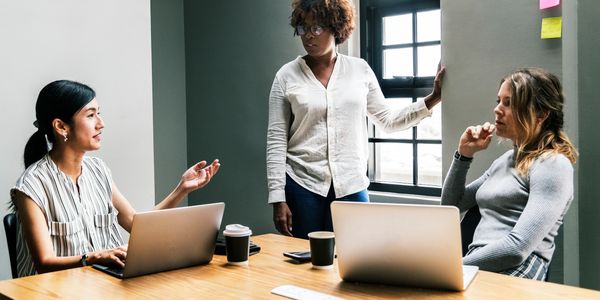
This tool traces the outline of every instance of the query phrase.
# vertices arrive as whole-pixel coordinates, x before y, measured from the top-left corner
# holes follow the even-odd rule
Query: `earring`
[[[66,141],[67,143],[68,139],[67,133],[65,133],[63,134],[64,140],[65,143]]]

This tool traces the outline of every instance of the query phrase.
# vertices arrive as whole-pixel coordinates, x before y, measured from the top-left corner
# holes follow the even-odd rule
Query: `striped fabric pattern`
[[[517,267],[510,269],[502,271],[499,273],[517,277],[526,278],[535,280],[544,281],[547,275],[548,267],[549,263],[544,259],[537,255],[533,253],[521,264]]]
[[[17,190],[28,196],[38,205],[45,216],[47,221],[49,234],[56,256],[80,256],[88,252],[114,248],[124,244],[118,228],[117,212],[112,203],[112,176],[110,170],[101,159],[85,156],[82,162],[82,173],[75,184],[68,176],[58,169],[57,165],[47,155],[26,169],[11,191],[11,198],[14,202],[14,195]],[[19,277],[36,274],[35,268],[26,244],[20,222],[17,227],[17,260]]]

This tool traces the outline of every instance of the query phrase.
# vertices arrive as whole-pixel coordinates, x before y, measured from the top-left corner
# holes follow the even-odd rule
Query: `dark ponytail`
[[[29,139],[25,147],[24,154],[24,163],[26,168],[45,156],[49,152],[48,143],[55,143],[55,138],[52,123],[54,119],[59,119],[68,124],[72,124],[72,118],[77,112],[95,98],[95,91],[88,86],[77,82],[66,80],[59,80],[50,83],[43,88],[40,92],[36,104],[36,120],[34,124],[38,129]]]
[[[48,153],[47,144],[45,136],[39,129],[31,136],[26,144],[24,152],[24,162],[26,168],[32,164],[40,159]]]

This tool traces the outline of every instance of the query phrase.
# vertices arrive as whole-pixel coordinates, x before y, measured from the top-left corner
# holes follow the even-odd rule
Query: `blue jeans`
[[[332,185],[326,198],[308,190],[299,185],[292,179],[286,175],[286,184],[285,188],[286,202],[292,214],[292,233],[294,237],[307,239],[310,232],[315,231],[333,231],[332,219],[331,215],[330,204],[335,200],[362,202],[369,202],[368,194],[366,189],[356,193],[337,199]]]

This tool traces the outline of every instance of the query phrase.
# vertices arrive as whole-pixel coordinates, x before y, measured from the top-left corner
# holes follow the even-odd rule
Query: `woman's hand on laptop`
[[[219,159],[215,159],[209,166],[206,161],[202,161],[196,164],[184,172],[182,176],[181,181],[179,186],[184,193],[187,194],[197,189],[201,188],[205,186],[209,183],[211,179],[218,171],[220,167]]]
[[[123,245],[116,248],[99,251],[88,253],[88,257],[87,260],[88,264],[98,264],[107,266],[112,265],[118,266],[122,268],[125,266],[125,262],[127,255],[127,245]]]

